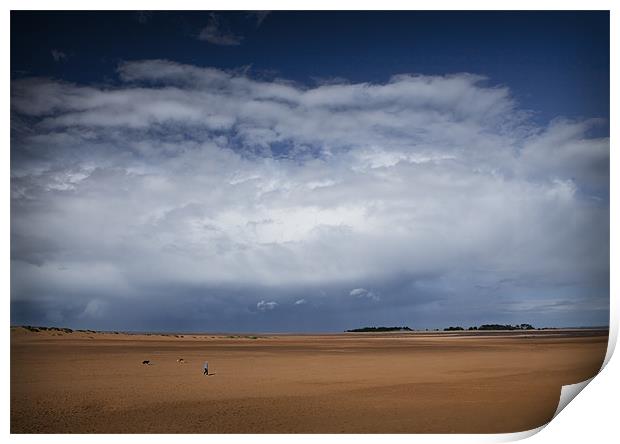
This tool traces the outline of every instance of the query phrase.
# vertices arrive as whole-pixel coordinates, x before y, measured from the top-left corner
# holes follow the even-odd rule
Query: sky
[[[111,330],[160,331],[321,332],[376,325],[404,325],[418,329],[489,323],[529,323],[541,327],[609,325],[609,14],[605,12],[30,12],[11,12],[11,324],[50,325]]]

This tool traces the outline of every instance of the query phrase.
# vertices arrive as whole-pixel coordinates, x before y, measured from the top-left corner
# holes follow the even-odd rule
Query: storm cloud
[[[496,86],[482,76],[464,73],[442,76],[398,75],[383,83],[329,83],[311,86],[281,79],[259,80],[242,72],[185,65],[165,60],[121,62],[114,84],[73,84],[50,78],[22,78],[11,83],[11,275],[12,321],[118,329],[233,330],[337,330],[369,324],[408,325],[419,328],[482,322],[529,322],[540,325],[607,324],[609,288],[609,139],[589,136],[599,121],[555,119],[545,126],[534,123],[530,111],[521,109],[507,86]]]

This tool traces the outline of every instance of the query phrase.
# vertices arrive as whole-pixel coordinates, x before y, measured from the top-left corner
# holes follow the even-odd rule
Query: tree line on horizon
[[[412,331],[412,329],[407,326],[399,327],[396,326],[392,327],[386,327],[380,326],[382,327],[366,327],[347,330],[344,331],[347,332],[379,332],[400,331]]]
[[[535,329],[531,324],[523,323],[514,325],[506,324],[483,324],[478,327],[474,326],[467,328],[468,331],[477,330],[531,330]],[[465,330],[465,328],[459,326],[453,327],[452,326],[442,329],[445,331],[452,331]]]
[[[467,331],[492,330],[534,330],[535,328],[531,324],[525,323],[512,325],[508,324],[483,324],[479,326],[473,326],[466,328],[459,326],[452,326],[444,328],[443,331],[462,331],[469,330]],[[415,331],[407,326],[398,326],[388,327],[382,326],[378,327],[372,326],[374,327],[365,327],[346,330],[344,332],[380,332],[403,331]],[[439,331],[439,329],[434,329],[434,331]]]

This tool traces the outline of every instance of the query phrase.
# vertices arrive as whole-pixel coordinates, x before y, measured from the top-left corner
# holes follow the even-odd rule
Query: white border
[[[561,10],[611,10],[611,79],[618,79],[617,42],[619,21],[612,0],[592,0],[588,1],[568,0],[554,2],[550,0],[505,0],[501,2],[485,0],[452,0],[415,2],[400,0],[365,1],[303,0],[294,2],[278,0],[264,1],[237,0],[217,1],[177,0],[173,2],[158,0],[110,0],[96,4],[73,0],[59,0],[52,2],[41,0],[9,0],[2,19],[3,26],[2,43],[4,87],[2,93],[4,106],[2,110],[5,131],[0,166],[5,183],[0,194],[2,216],[0,222],[5,248],[0,259],[0,267],[5,298],[4,326],[10,325],[9,243],[10,239],[9,215],[10,207],[9,191],[10,161],[9,157],[10,85],[10,10],[87,9],[110,10],[202,10],[206,9],[277,10],[355,9],[372,10],[393,10],[406,9],[429,10]],[[618,379],[620,368],[616,361],[609,362],[617,341],[618,325],[618,306],[617,302],[618,280],[614,273],[617,263],[618,240],[613,228],[611,233],[611,300],[610,341],[604,369],[581,394],[578,402],[571,403],[548,426],[526,432],[500,435],[390,435],[388,439],[396,443],[443,443],[447,442],[476,443],[513,441],[535,435],[528,440],[532,443],[563,442],[606,442],[617,433],[613,394],[620,393]],[[161,443],[181,440],[191,443],[201,443],[205,440],[230,443],[240,440],[271,444],[288,442],[292,437],[287,435],[178,435],[10,435],[8,440],[19,443],[42,442],[59,443],[106,442],[117,437],[136,442]],[[335,441],[347,441],[363,444],[375,442],[375,435],[296,435],[293,439],[298,442]],[[4,412],[0,424],[5,435],[9,435],[10,387],[10,364],[7,358],[1,368]],[[614,198],[618,190],[618,158],[611,149],[611,193]],[[611,116],[616,116],[618,109],[618,90],[612,80],[611,87]],[[3,357],[10,355],[10,335],[7,327],[2,342]],[[611,198],[611,227],[619,226],[618,209]],[[611,120],[611,141],[618,136],[617,126]]]
[[[500,2],[491,0],[438,0],[434,1],[420,0],[414,2],[405,0],[384,0],[380,2],[365,0],[296,0],[212,0],[208,1],[188,0],[167,1],[163,0],[111,0],[104,2],[85,2],[78,0],[59,0],[52,2],[45,0],[10,0],[5,3],[9,5],[9,9],[20,10],[65,10],[69,9],[82,10],[612,10],[614,0],[565,0],[561,1],[545,0],[504,0]]]

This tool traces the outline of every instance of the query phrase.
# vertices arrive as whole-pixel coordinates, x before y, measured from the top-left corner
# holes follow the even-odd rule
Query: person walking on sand
[[[208,361],[205,361],[203,368],[203,375],[209,376],[207,375],[209,375],[208,368]]]

